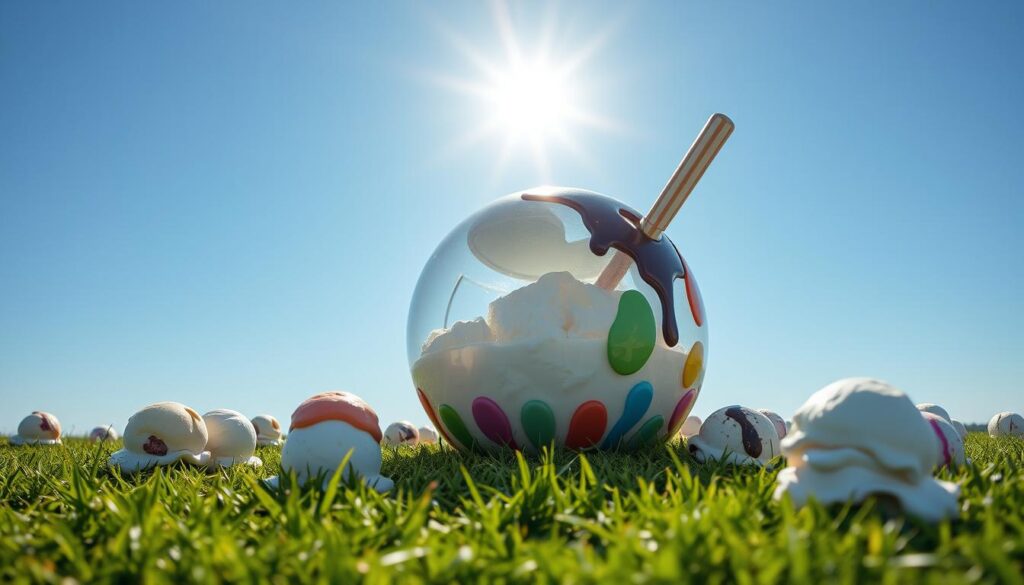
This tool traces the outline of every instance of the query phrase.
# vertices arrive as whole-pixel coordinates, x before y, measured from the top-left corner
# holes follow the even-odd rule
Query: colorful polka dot
[[[477,397],[472,404],[472,411],[475,422],[482,433],[496,444],[518,449],[513,437],[511,426],[506,415],[497,403],[488,397]]]
[[[698,327],[702,326],[705,320],[705,316],[704,307],[701,295],[694,276],[690,268],[683,258],[683,264],[685,272],[684,280],[689,306],[695,323]]]
[[[613,370],[622,375],[630,375],[640,370],[648,360],[654,349],[657,332],[655,318],[649,302],[640,291],[632,290],[622,293],[615,319],[610,328],[607,340],[607,356]]]
[[[678,432],[678,428],[682,424],[689,413],[694,403],[696,395],[696,390],[692,389],[685,392],[674,409],[669,421],[668,429],[669,427],[668,437],[674,437]]]
[[[532,400],[525,403],[521,409],[521,424],[528,438],[535,448],[539,450],[543,447],[551,445],[556,437],[556,423],[554,414],[549,405],[539,400]]]
[[[452,444],[456,446],[461,446],[466,449],[476,449],[476,442],[463,421],[454,408],[446,404],[442,404],[439,408],[440,417],[448,431],[452,434],[457,441]]]
[[[456,444],[448,433],[445,428],[440,422],[437,415],[431,406],[429,401],[424,393],[421,389],[417,388],[418,397],[428,417],[433,425],[444,437],[447,442],[451,445],[456,446]]]
[[[692,388],[699,378],[704,366],[704,345],[699,341],[695,341],[687,355],[684,366],[682,376],[682,386],[685,388]]]
[[[606,437],[601,447],[605,449],[617,447],[622,438],[632,427],[638,423],[647,411],[652,401],[653,395],[653,387],[648,381],[642,381],[632,388],[626,398],[623,413]]]
[[[571,419],[568,433],[564,443],[567,448],[576,449],[588,448],[598,444],[606,428],[607,422],[607,412],[605,406],[599,401],[593,400],[581,404],[574,413]]]
[[[630,439],[628,443],[628,449],[633,450],[643,447],[651,443],[657,438],[658,432],[664,423],[663,417],[659,415],[651,418],[646,421]]]

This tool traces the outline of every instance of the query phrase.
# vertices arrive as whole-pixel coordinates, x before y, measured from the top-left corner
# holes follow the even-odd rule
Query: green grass
[[[265,490],[257,481],[278,471],[279,451],[269,448],[259,451],[266,464],[262,470],[239,469],[211,474],[193,468],[175,467],[128,478],[107,470],[103,462],[116,445],[97,446],[73,440],[61,448],[14,448],[0,441],[0,581],[57,582],[69,577],[80,582],[370,582],[557,582],[606,583],[679,582],[798,583],[851,582],[1024,583],[1024,440],[996,440],[974,433],[966,446],[975,466],[942,476],[962,483],[960,520],[923,525],[880,504],[793,509],[787,502],[773,502],[774,472],[719,465],[697,465],[679,444],[640,455],[559,453],[541,458],[471,456],[428,447],[385,452],[384,473],[396,480],[397,492],[382,496],[350,482],[325,493],[299,489]]]

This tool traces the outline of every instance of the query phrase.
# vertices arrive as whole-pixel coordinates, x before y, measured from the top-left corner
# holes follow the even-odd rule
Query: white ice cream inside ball
[[[539,449],[521,423],[520,413],[528,401],[542,402],[552,415],[558,441],[567,436],[573,414],[584,402],[599,401],[607,410],[606,434],[625,413],[625,399],[631,388],[643,382],[655,389],[644,418],[662,417],[663,432],[686,389],[699,389],[703,378],[703,359],[691,361],[693,378],[685,388],[681,383],[689,352],[696,346],[703,356],[704,346],[688,341],[669,347],[663,338],[661,303],[656,297],[643,296],[654,318],[653,349],[637,371],[626,374],[614,370],[609,357],[609,336],[618,315],[623,291],[609,291],[579,280],[567,272],[553,272],[490,302],[486,317],[457,323],[445,330],[434,330],[412,368],[413,380],[435,406],[445,405],[467,422],[475,420],[477,398],[497,405],[507,419],[514,444],[527,450]],[[490,436],[470,423],[468,427],[475,441],[484,448],[505,447],[505,443]],[[629,442],[638,429],[639,422],[617,440]],[[633,293],[645,295],[639,288]]]
[[[488,342],[508,343],[526,340],[561,339],[572,338],[605,339],[617,313],[619,293],[606,291],[597,286],[579,281],[567,272],[552,272],[542,276],[535,282],[513,291],[493,301],[489,306],[487,318],[456,322],[450,329],[433,331],[424,345],[423,353],[460,348]]]
[[[281,466],[283,473],[295,472],[300,486],[322,475],[325,486],[350,451],[351,456],[342,472],[346,479],[351,469],[371,487],[382,492],[391,489],[393,481],[380,475],[381,457],[380,447],[371,435],[345,422],[336,420],[328,420],[291,431],[282,451]],[[280,480],[270,481],[273,486]]]
[[[206,425],[208,433],[208,441],[205,449],[210,452],[210,462],[211,466],[229,467],[236,465],[244,465],[259,466],[263,463],[259,458],[254,456],[257,439],[256,431],[249,419],[237,411],[225,409],[218,409],[203,414],[203,420]]]

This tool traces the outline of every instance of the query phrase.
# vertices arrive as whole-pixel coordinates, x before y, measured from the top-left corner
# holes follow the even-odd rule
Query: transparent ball
[[[407,347],[411,373],[422,407],[441,434],[457,448],[491,450],[509,447],[533,452],[550,445],[575,449],[634,449],[673,438],[697,399],[703,381],[707,356],[707,324],[696,280],[672,242],[664,235],[654,241],[640,231],[640,214],[610,197],[577,189],[546,187],[515,193],[499,199],[461,222],[435,249],[419,278],[409,313]],[[618,282],[601,274],[620,266],[626,270]]]

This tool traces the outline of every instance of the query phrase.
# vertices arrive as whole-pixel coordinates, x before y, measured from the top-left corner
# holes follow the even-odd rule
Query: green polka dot
[[[474,449],[476,445],[476,441],[473,437],[457,412],[450,406],[446,404],[442,404],[438,410],[441,419],[445,426],[454,438],[458,440],[465,449]]]
[[[659,432],[664,423],[663,417],[659,415],[647,420],[629,440],[629,449],[637,449],[643,447],[651,443],[656,439]]]
[[[551,409],[545,402],[538,400],[531,400],[524,404],[521,410],[521,420],[522,426],[529,440],[538,450],[551,444],[555,437],[555,430],[556,426],[554,414]]]
[[[648,301],[640,291],[631,290],[623,293],[620,298],[616,317],[609,331],[607,345],[607,356],[612,369],[622,375],[630,375],[640,370],[653,352],[656,340],[656,326],[654,314]]]

